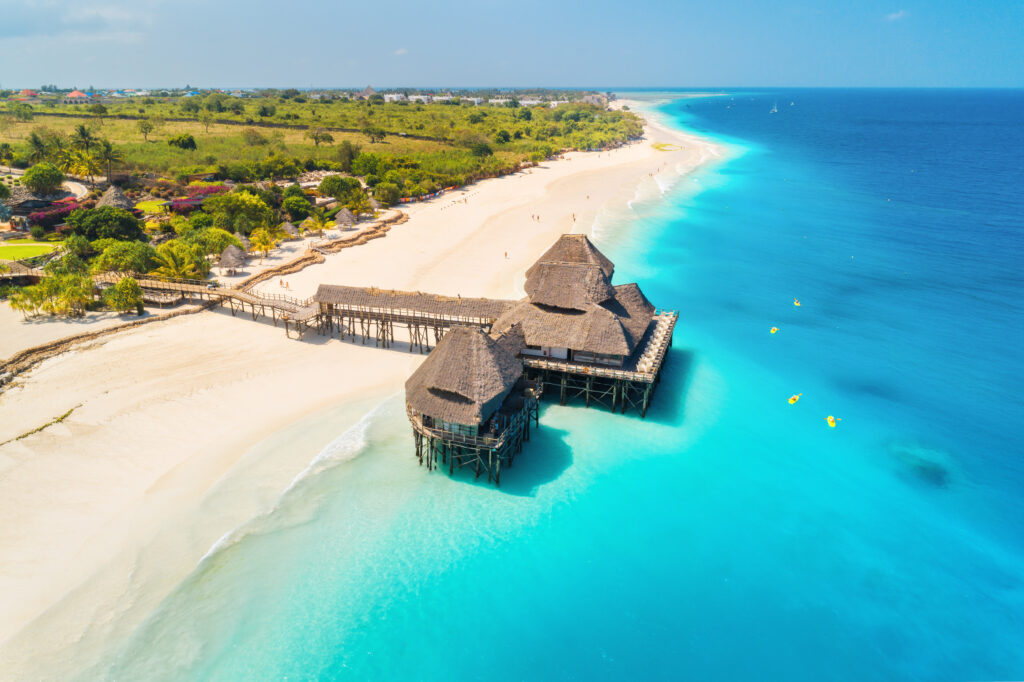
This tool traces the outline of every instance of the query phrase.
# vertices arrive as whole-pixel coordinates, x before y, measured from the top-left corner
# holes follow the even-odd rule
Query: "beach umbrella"
[[[355,215],[347,208],[341,208],[335,216],[335,222],[340,227],[345,227],[354,225],[357,220]]]
[[[246,258],[245,254],[239,247],[232,245],[228,245],[223,251],[220,256],[218,264],[220,268],[234,270],[245,266],[246,262]]]
[[[103,194],[96,204],[95,208],[108,207],[112,207],[121,209],[130,210],[134,207],[134,203],[129,199],[119,187],[111,185]]]

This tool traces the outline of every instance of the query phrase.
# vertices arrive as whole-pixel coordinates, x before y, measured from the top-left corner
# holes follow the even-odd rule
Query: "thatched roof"
[[[3,202],[14,209],[23,204],[30,203],[47,204],[73,195],[69,192],[62,190],[50,195],[42,195],[34,193],[26,187],[21,185],[17,185],[11,188],[11,196]]]
[[[0,259],[0,276],[4,276],[13,277],[29,275],[34,272],[32,268],[14,260]]]
[[[605,302],[614,295],[614,290],[602,268],[598,265],[565,263],[539,263],[531,268],[525,284],[525,289],[529,298],[532,303],[581,311],[586,310],[589,304]]]
[[[635,283],[613,287],[614,296],[602,303],[588,303],[583,310],[572,310],[538,304],[525,299],[502,315],[493,325],[493,329],[500,332],[519,324],[527,344],[531,345],[628,356],[634,351],[651,323],[655,310]]]
[[[247,237],[246,237],[239,232],[235,232],[234,235],[242,244],[243,250],[248,251],[250,247],[250,243]]]
[[[569,263],[598,265],[610,280],[613,276],[614,264],[598,250],[585,234],[563,234],[538,260],[527,272],[528,278],[542,263]]]
[[[458,316],[470,318],[495,319],[513,305],[513,301],[491,299],[452,297],[415,292],[408,292],[336,285],[321,284],[314,296],[315,302],[352,307],[375,308],[385,308],[395,310],[405,310],[436,315]]]
[[[246,254],[239,247],[232,245],[228,245],[221,254],[218,263],[219,267],[235,269],[244,267],[246,263]]]
[[[369,205],[375,210],[381,209],[381,204],[375,198],[371,197],[368,200]]]
[[[281,228],[288,236],[297,238],[300,236],[298,228],[293,224],[289,222],[286,222],[281,225]]]
[[[107,207],[107,206],[121,209],[130,210],[134,208],[134,204],[124,193],[120,188],[115,185],[111,185],[103,194],[96,204],[96,208]]]
[[[480,329],[469,327],[456,327],[447,333],[423,363],[406,382],[406,401],[413,409],[422,414],[447,421],[467,425],[478,425],[489,419],[500,406],[523,373],[522,365],[516,357]]]
[[[356,223],[357,219],[350,209],[346,208],[341,208],[335,216],[335,221],[338,226],[350,226]]]

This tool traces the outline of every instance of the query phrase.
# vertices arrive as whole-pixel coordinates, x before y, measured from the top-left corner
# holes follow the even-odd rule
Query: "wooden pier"
[[[405,328],[408,332],[410,352],[414,349],[426,354],[437,344],[448,330],[461,326],[479,328],[489,332],[495,320],[515,302],[491,299],[452,297],[416,292],[406,292],[369,288],[327,285],[321,285],[314,299],[319,304],[320,332],[333,336],[336,331],[340,338],[354,340],[359,337],[365,345],[371,338],[377,347],[390,348],[395,344],[395,328]]]

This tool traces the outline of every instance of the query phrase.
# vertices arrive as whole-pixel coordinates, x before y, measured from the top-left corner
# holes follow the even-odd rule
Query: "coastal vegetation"
[[[335,170],[363,177],[370,188],[386,182],[381,194],[386,198],[426,195],[443,188],[510,172],[525,163],[540,161],[564,149],[597,149],[621,144],[641,134],[641,120],[633,114],[579,101],[557,105],[522,106],[512,97],[502,106],[483,106],[455,97],[438,103],[386,102],[378,95],[360,101],[339,96],[313,100],[287,91],[269,91],[241,99],[217,91],[188,97],[151,97],[106,103],[97,108],[52,101],[36,104],[9,101],[0,111],[0,143],[9,145],[8,163],[22,168],[45,161],[63,171],[87,178],[104,173],[158,173],[174,180],[202,172],[239,182],[292,177],[313,169]]]

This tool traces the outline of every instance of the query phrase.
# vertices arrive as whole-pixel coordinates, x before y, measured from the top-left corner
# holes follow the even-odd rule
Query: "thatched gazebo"
[[[347,228],[353,226],[357,221],[357,217],[353,214],[351,210],[346,207],[344,207],[339,210],[335,216],[335,223],[340,228]]]
[[[96,204],[95,208],[110,207],[128,210],[133,210],[134,204],[124,193],[120,188],[115,185],[111,185],[103,194]]]
[[[242,244],[242,249],[247,252],[250,248],[250,244],[248,238],[239,232],[235,232],[234,235]]]
[[[219,257],[218,265],[222,270],[227,269],[229,273],[233,273],[239,269],[244,267],[246,263],[246,254],[238,247],[234,245],[227,245]]]
[[[432,468],[440,455],[442,462],[450,461],[450,470],[467,465],[475,466],[477,475],[485,471],[498,482],[502,463],[509,464],[528,433],[528,420],[535,416],[536,402],[531,385],[523,380],[523,366],[516,356],[515,334],[509,335],[511,340],[499,341],[476,327],[455,327],[446,334],[423,363],[405,383],[407,411],[414,430],[418,458]]]
[[[281,230],[287,234],[289,239],[300,239],[300,234],[298,228],[290,222],[286,222],[281,225]]]
[[[367,200],[369,204],[374,211],[381,210],[381,204],[375,198],[371,197]]]

